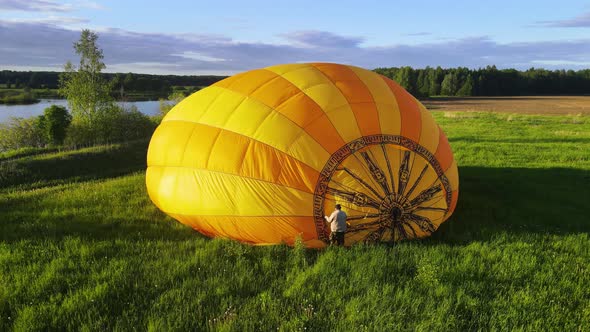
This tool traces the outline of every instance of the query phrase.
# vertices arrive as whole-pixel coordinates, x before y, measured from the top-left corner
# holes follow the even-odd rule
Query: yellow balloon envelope
[[[292,244],[299,236],[308,247],[324,247],[330,232],[323,216],[332,212],[336,203],[341,204],[348,217],[347,245],[358,242],[393,241],[428,236],[449,218],[455,208],[458,196],[458,171],[447,138],[425,107],[395,82],[376,73],[353,66],[326,63],[283,64],[241,73],[218,82],[191,95],[175,106],[165,117],[153,135],[148,149],[147,187],[151,200],[165,213],[208,236],[229,238],[253,244]]]

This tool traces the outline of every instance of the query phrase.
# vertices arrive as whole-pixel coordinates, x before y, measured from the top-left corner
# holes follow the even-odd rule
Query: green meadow
[[[431,238],[389,245],[385,244],[314,250],[283,245],[255,247],[223,239],[209,239],[167,217],[152,204],[147,195],[144,180],[147,141],[74,150],[29,149],[0,154],[0,331],[73,331],[117,330],[188,331],[193,330],[260,331],[391,331],[408,330],[431,331],[512,330],[535,331],[590,331],[590,116],[574,115],[552,116],[483,113],[433,112],[439,125],[446,132],[459,165],[460,193],[457,211]]]

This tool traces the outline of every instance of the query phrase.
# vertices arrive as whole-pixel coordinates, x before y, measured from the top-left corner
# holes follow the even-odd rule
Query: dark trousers
[[[333,245],[344,246],[345,232],[331,232],[329,240],[330,240],[330,244]]]

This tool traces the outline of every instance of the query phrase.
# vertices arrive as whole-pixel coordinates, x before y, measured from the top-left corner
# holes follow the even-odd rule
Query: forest
[[[497,69],[495,65],[483,68],[471,69],[463,67],[455,68],[428,67],[421,69],[417,69],[407,67],[385,67],[373,69],[374,71],[394,80],[416,97],[451,96],[511,96],[534,95],[581,95],[590,94],[590,69],[578,70],[549,70],[538,68],[533,68],[523,71],[512,69]],[[103,77],[111,83],[113,97],[120,99],[154,99],[167,97],[175,88],[190,87],[194,90],[215,83],[226,76],[203,75],[158,75],[127,73],[102,73]],[[60,72],[25,72],[2,70],[0,74],[0,87],[7,89],[57,89]]]
[[[533,68],[523,71],[512,69],[498,69],[494,66],[488,66],[484,68],[472,69],[463,67],[446,69],[439,67],[427,67],[423,69],[416,69],[409,67],[402,67],[378,68],[373,70],[396,81],[416,97],[449,96],[504,96],[559,95],[582,95],[590,93],[590,69],[578,70],[549,70],[537,68]]]
[[[175,75],[157,75],[130,73],[102,73],[103,78],[107,81],[111,82],[112,96],[119,100],[153,100],[161,98],[166,98],[172,93],[175,88],[181,90],[188,88],[193,91],[223,79],[226,76],[202,75],[189,75],[185,76]],[[18,71],[2,70],[0,73],[0,86],[6,90],[13,90],[26,89],[25,93],[30,90],[38,97],[58,97],[56,89],[58,89],[60,72],[38,71]]]

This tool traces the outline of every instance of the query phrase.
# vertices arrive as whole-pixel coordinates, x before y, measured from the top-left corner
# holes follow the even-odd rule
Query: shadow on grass
[[[20,158],[44,154],[51,153],[59,151],[59,149],[55,148],[24,148],[15,151],[0,153],[0,162],[4,162]]]
[[[452,217],[439,228],[426,242],[449,243],[447,244],[489,240],[499,233],[536,234],[566,234],[590,232],[590,221],[588,217],[590,192],[590,171],[561,168],[539,169],[509,168],[461,167],[459,171],[460,175],[460,190],[458,206]]]
[[[107,178],[128,174],[145,169],[148,140],[121,144],[110,147],[100,147],[92,149],[64,152],[53,155],[33,155],[11,160],[5,160],[0,163],[0,188],[12,186],[40,188],[52,184]]]
[[[9,243],[23,241],[54,241],[69,237],[75,237],[90,241],[118,240],[131,241],[157,240],[172,241],[182,241],[197,237],[205,237],[194,230],[175,221],[156,208],[149,200],[146,193],[136,194],[135,201],[139,196],[139,202],[135,202],[129,206],[128,210],[121,211],[120,203],[116,214],[104,207],[104,201],[92,207],[92,197],[86,204],[76,208],[62,206],[63,202],[47,200],[47,197],[56,196],[63,192],[63,187],[56,187],[42,190],[43,192],[25,197],[11,198],[6,201],[0,201],[3,208],[0,212],[0,242]],[[43,200],[41,204],[37,204],[39,200]]]

